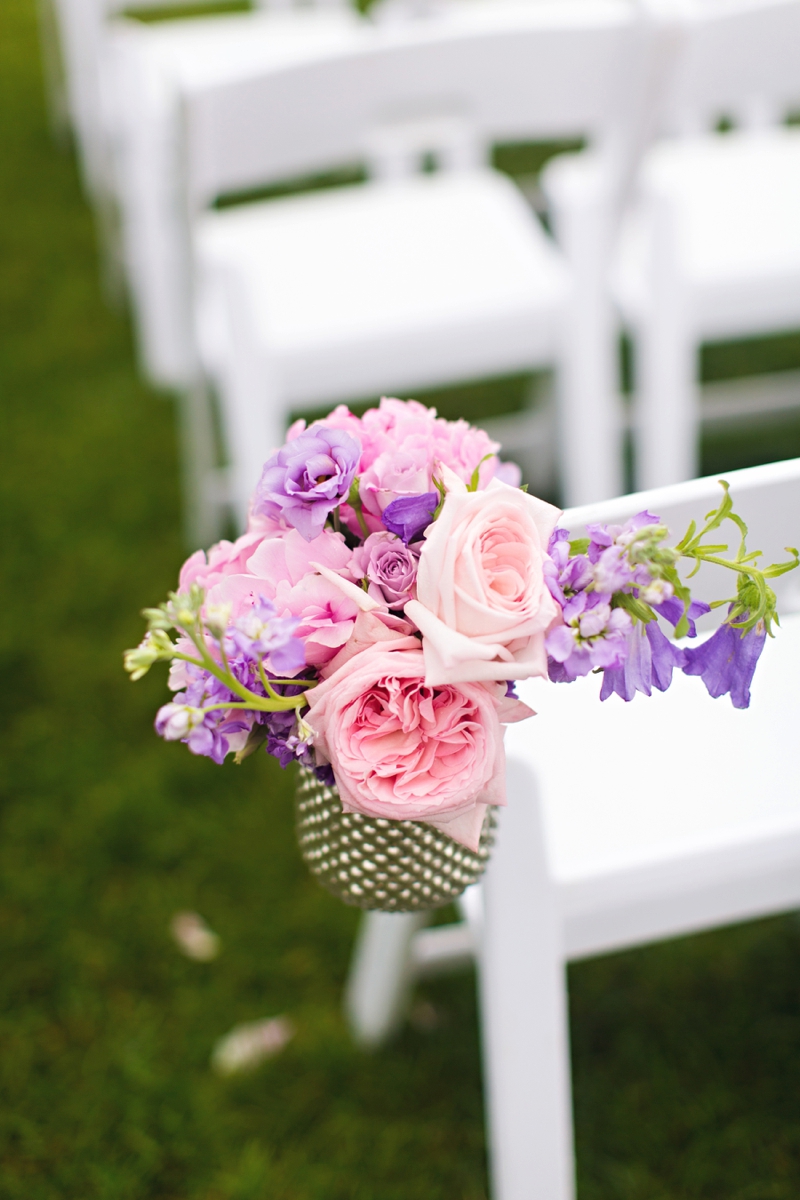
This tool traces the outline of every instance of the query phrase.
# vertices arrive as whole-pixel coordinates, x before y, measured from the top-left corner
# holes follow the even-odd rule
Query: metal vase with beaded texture
[[[343,812],[337,789],[320,782],[313,771],[302,767],[296,795],[296,830],[303,859],[321,884],[347,904],[365,909],[399,912],[419,911],[438,907],[455,899],[484,873],[494,839],[494,819],[491,808],[487,813],[477,851],[470,850],[424,822],[390,820]]]

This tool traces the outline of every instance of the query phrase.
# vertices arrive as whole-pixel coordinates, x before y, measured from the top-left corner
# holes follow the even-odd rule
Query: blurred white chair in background
[[[282,441],[289,410],[554,365],[560,370],[561,461],[566,488],[573,497],[616,494],[621,480],[614,351],[606,282],[606,233],[634,123],[651,31],[628,4],[617,0],[561,0],[557,3],[475,3],[449,7],[440,17],[362,31],[360,49],[239,82],[185,92],[186,181],[194,223],[199,351],[218,387],[232,467],[232,495],[240,523],[265,458]],[[593,187],[573,198],[562,249],[548,236],[510,180],[483,164],[493,141],[561,139],[580,135],[597,144]],[[208,206],[221,194],[362,161],[373,181],[361,185],[212,212]],[[435,174],[418,173],[429,152],[442,169]]]
[[[700,680],[676,673],[671,690],[625,704],[616,697],[600,704],[598,680],[591,675],[565,687],[534,679],[517,688],[539,715],[507,730],[508,807],[500,813],[498,840],[484,882],[465,894],[468,922],[423,929],[417,914],[367,913],[363,919],[345,1003],[355,1037],[365,1046],[376,1046],[397,1027],[412,980],[478,959],[492,1200],[573,1200],[574,1180],[566,978],[566,962],[800,907],[800,782],[796,739],[800,710],[800,584],[791,574],[774,581],[784,619],[774,641],[768,640],[753,683],[751,709],[736,711],[726,697],[712,702]],[[784,545],[796,543],[800,518],[800,459],[728,474],[735,506],[750,526],[749,546],[763,548],[766,563],[785,559]],[[567,512],[561,523],[577,534],[590,521],[619,522],[645,508],[658,514],[679,537],[690,520],[716,506],[722,494],[716,479],[702,479]],[[710,599],[730,590],[721,568],[703,567],[693,594]]]
[[[347,46],[362,22],[353,8],[327,6],[145,24],[130,21],[116,26],[113,49],[117,127],[116,175],[124,256],[141,366],[150,381],[174,389],[188,388],[196,377],[187,254],[187,216],[182,179],[180,124],[180,97],[186,89],[202,87],[292,63],[313,60]]]
[[[358,13],[343,0],[311,0],[304,4],[290,0],[255,0],[252,11],[143,22],[125,16],[138,10],[179,9],[195,0],[157,0],[129,3],[124,0],[41,0],[42,6],[51,5],[55,21],[42,17],[43,37],[56,28],[59,48],[44,47],[46,62],[60,55],[67,100],[54,99],[52,108],[66,107],[75,138],[85,190],[97,214],[108,270],[130,274],[143,365],[152,381],[174,387],[186,382],[185,362],[174,363],[177,351],[169,340],[171,314],[160,301],[160,288],[169,290],[173,277],[158,273],[159,256],[174,249],[164,244],[163,221],[154,221],[146,206],[143,217],[138,208],[151,197],[141,186],[142,171],[147,172],[158,203],[168,191],[176,204],[180,193],[175,164],[177,141],[173,120],[178,103],[169,104],[170,85],[188,71],[212,81],[268,64],[277,55],[279,59],[336,38],[358,21]],[[125,246],[121,245],[119,235],[120,214],[125,226]]]
[[[800,110],[800,2],[793,0],[664,0],[664,9],[681,17],[683,45],[664,99],[661,128],[676,135],[657,144],[645,158],[639,184],[639,198],[622,239],[616,290],[622,314],[633,335],[635,350],[635,456],[637,485],[648,488],[689,478],[697,473],[700,423],[699,349],[700,344],[800,329],[800,130],[780,125],[789,112]],[[732,417],[750,408],[755,412],[787,403],[786,386],[749,388],[728,407]],[[737,128],[724,134],[710,132],[722,118]],[[794,378],[795,403],[800,404],[800,384]],[[720,396],[715,416],[726,415]]]

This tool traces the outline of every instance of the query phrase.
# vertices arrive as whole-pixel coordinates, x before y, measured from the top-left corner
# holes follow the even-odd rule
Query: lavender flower
[[[434,491],[411,496],[404,496],[393,501],[383,510],[382,519],[387,530],[397,536],[406,545],[419,539],[433,519],[433,515],[439,503],[439,493]]]
[[[290,441],[266,462],[256,490],[253,509],[254,514],[277,518],[282,517],[299,532],[306,541],[312,541],[322,530],[329,513],[347,498],[361,456],[361,445],[353,435],[341,429],[332,429],[316,424]]]
[[[268,659],[270,671],[280,676],[291,675],[305,665],[305,650],[303,640],[293,636],[301,620],[296,617],[278,617],[274,604],[260,595],[257,602],[227,630],[225,641],[226,654],[230,657],[237,653],[247,660],[257,662],[263,658]]]
[[[636,622],[628,638],[627,651],[620,664],[604,671],[600,699],[605,700],[615,693],[628,703],[638,691],[650,697],[653,687],[665,692],[670,685],[674,668],[683,666],[686,652],[667,639],[659,627],[656,619],[644,625]]]
[[[590,538],[587,554],[594,567],[595,586],[600,591],[612,593],[635,588],[651,589],[658,577],[649,560],[651,551],[658,545],[664,532],[658,518],[644,510],[632,518],[623,526],[591,524],[587,527]],[[661,601],[672,594],[672,586],[660,580],[660,586],[652,598]],[[643,540],[640,531],[652,526],[655,537]],[[645,546],[645,541],[652,543]]]
[[[716,698],[729,693],[734,708],[745,709],[750,705],[750,687],[757,663],[763,649],[766,637],[766,629],[763,620],[742,636],[741,631],[727,622],[723,623],[710,638],[696,648],[688,648],[685,652],[684,674],[701,676],[711,697]],[[747,620],[746,612],[740,619]]]
[[[548,557],[544,561],[543,567],[546,585],[552,596],[563,608],[570,597],[583,590],[593,581],[593,572],[591,563],[586,555],[570,556],[569,533],[564,529],[556,529],[551,536],[548,547]]]
[[[228,735],[250,729],[255,719],[255,713],[234,710],[234,715],[223,706],[239,699],[210,672],[193,664],[187,664],[186,671],[187,685],[184,691],[176,694],[172,703],[163,706],[156,715],[155,730],[167,740],[182,740],[193,754],[211,757],[218,764],[222,763],[230,748]],[[202,711],[211,705],[221,705],[208,712]]]
[[[556,627],[547,634],[545,645],[551,662],[550,679],[557,682],[570,682],[596,668],[616,667],[621,664],[627,651],[628,639],[632,624],[629,614],[620,608],[612,609],[609,595],[596,592],[581,591],[567,601],[563,610],[564,624]]]

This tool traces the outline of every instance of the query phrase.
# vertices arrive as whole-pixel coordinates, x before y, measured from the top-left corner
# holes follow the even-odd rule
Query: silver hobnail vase
[[[365,909],[398,912],[411,912],[435,908],[451,902],[484,873],[493,844],[495,823],[492,808],[487,811],[477,852],[470,850],[424,822],[375,818],[344,812],[336,789],[321,782],[312,770],[301,767],[296,797],[296,831],[303,860],[322,885],[346,904]]]

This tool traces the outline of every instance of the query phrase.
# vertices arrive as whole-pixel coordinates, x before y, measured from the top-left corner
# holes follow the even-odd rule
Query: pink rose
[[[314,746],[319,761],[331,763],[344,810],[375,817],[426,821],[471,849],[477,849],[486,807],[505,803],[505,763],[501,721],[521,720],[532,713],[521,701],[506,698],[498,685],[465,684],[430,687],[425,682],[425,662],[415,637],[378,643],[359,653],[309,693],[310,710],[306,719],[314,734]]]
[[[555,507],[495,480],[485,491],[470,492],[451,474],[446,472],[448,491],[440,516],[428,531],[420,557],[417,579],[417,598],[405,605],[405,613],[422,631],[427,683],[432,686],[469,680],[509,680],[547,674],[544,634],[561,612],[546,587],[543,569],[549,537],[561,513]]]
[[[419,446],[411,448],[382,452],[360,477],[360,495],[362,503],[367,512],[379,518],[388,504],[397,498],[429,491],[432,462],[431,452],[428,447]]]

